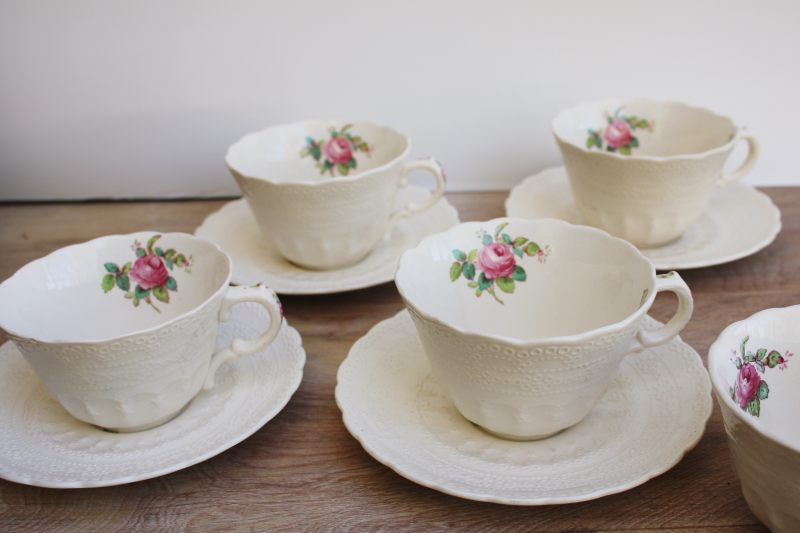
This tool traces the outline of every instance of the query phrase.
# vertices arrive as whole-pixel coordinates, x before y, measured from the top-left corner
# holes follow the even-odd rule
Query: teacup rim
[[[401,254],[395,276],[395,284],[406,306],[427,320],[450,329],[470,338],[478,338],[506,344],[519,348],[536,347],[550,345],[555,343],[575,346],[584,344],[590,338],[624,330],[637,321],[649,310],[657,294],[656,287],[656,271],[651,261],[644,256],[636,247],[624,240],[613,236],[602,230],[589,226],[571,224],[567,222],[551,218],[529,219],[513,217],[500,217],[486,221],[473,221],[463,222],[445,231],[427,236],[416,246]],[[469,331],[462,327],[443,320],[422,309],[411,301],[401,284],[399,274],[404,264],[416,250],[426,247],[438,236],[456,232],[468,224],[485,224],[490,226],[505,222],[517,222],[559,225],[576,231],[583,231],[616,241],[632,250],[651,267],[651,284],[647,298],[636,310],[621,321],[573,335],[555,336],[524,340],[492,333],[480,333]]]
[[[190,238],[212,246],[214,250],[222,254],[227,260],[228,272],[225,280],[218,289],[211,294],[206,300],[192,309],[158,325],[110,337],[93,339],[71,340],[63,340],[55,339],[45,340],[11,330],[0,324],[0,329],[6,332],[9,336],[33,341],[41,345],[60,345],[67,344],[80,346],[107,343],[121,340],[134,335],[142,335],[154,332],[197,313],[207,305],[212,300],[229,287],[233,269],[231,257],[215,243],[184,232],[163,232],[151,230],[144,230],[128,234],[117,234],[102,236],[91,240],[62,247],[55,250],[46,255],[29,262],[18,269],[12,276],[0,283],[0,287],[11,281],[18,276],[23,276],[22,272],[32,265],[45,260],[50,256],[68,249],[86,246],[99,241],[115,238],[129,238],[144,234],[159,234],[163,236],[177,235]]]
[[[705,158],[711,155],[723,152],[733,147],[740,139],[746,128],[737,126],[729,116],[717,113],[706,107],[688,104],[677,100],[660,100],[640,97],[621,100],[611,99],[596,101],[585,101],[560,110],[551,121],[551,132],[558,142],[574,147],[585,153],[619,160],[634,161],[664,162],[680,160],[697,160]],[[689,154],[679,154],[668,156],[653,156],[632,154],[628,155],[623,155],[617,152],[591,150],[567,140],[560,136],[556,130],[556,123],[564,114],[580,107],[630,103],[631,102],[645,102],[661,104],[677,105],[689,109],[703,111],[720,118],[727,120],[736,131],[728,142],[722,145],[699,153]]]
[[[794,443],[776,433],[771,429],[763,425],[756,424],[752,419],[745,416],[745,412],[740,409],[729,396],[727,389],[727,384],[720,384],[717,372],[717,353],[724,353],[728,347],[722,345],[730,331],[739,326],[754,319],[762,319],[771,315],[780,315],[793,309],[800,310],[800,305],[794,305],[780,308],[769,308],[758,312],[742,320],[736,321],[725,327],[714,342],[709,346],[707,357],[708,371],[715,394],[719,403],[736,417],[741,422],[763,437],[796,453],[800,453],[800,442]]]
[[[226,165],[230,172],[245,179],[264,181],[276,186],[320,187],[332,183],[340,183],[355,182],[377,173],[382,172],[396,164],[401,160],[407,157],[411,149],[411,142],[407,135],[393,127],[366,120],[352,121],[346,121],[338,119],[322,120],[307,119],[285,124],[274,124],[263,129],[245,134],[228,147],[224,159]],[[316,182],[308,181],[278,181],[268,178],[245,174],[231,165],[229,159],[232,149],[247,138],[263,134],[269,130],[281,128],[293,127],[310,123],[340,123],[356,125],[362,124],[390,130],[405,141],[405,148],[400,154],[383,165],[361,172],[345,176],[338,176]]]

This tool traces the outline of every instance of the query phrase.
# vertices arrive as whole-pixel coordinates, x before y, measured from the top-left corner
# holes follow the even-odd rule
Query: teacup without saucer
[[[505,438],[524,440],[545,438],[581,421],[601,397],[625,356],[664,343],[675,337],[688,321],[693,308],[690,290],[675,272],[656,277],[654,266],[632,245],[596,229],[549,219],[529,220],[505,219],[461,224],[444,233],[430,236],[401,257],[395,281],[415,324],[433,370],[464,417],[492,433]],[[641,329],[640,325],[657,292],[671,290],[678,296],[679,308],[668,324],[652,332]]]

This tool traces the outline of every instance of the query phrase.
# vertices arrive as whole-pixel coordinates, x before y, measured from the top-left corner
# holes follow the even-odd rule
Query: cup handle
[[[717,181],[715,186],[720,187],[738,180],[751,170],[757,158],[759,147],[757,140],[754,136],[746,132],[742,132],[739,139],[747,142],[749,150],[747,158],[739,168],[729,173],[723,173]]]
[[[235,338],[229,346],[218,351],[212,356],[204,384],[203,390],[211,389],[214,385],[214,376],[218,368],[226,362],[235,360],[242,356],[249,355],[260,351],[270,344],[275,338],[280,330],[283,319],[282,306],[275,292],[262,283],[257,284],[259,285],[230,287],[223,301],[218,315],[219,321],[226,322],[231,319],[232,313],[231,308],[238,303],[249,302],[256,302],[262,304],[268,311],[270,318],[270,325],[266,332],[254,339],[246,340]]]
[[[383,241],[389,241],[392,228],[396,221],[426,210],[430,208],[437,202],[444,192],[446,181],[444,170],[438,162],[432,157],[422,158],[406,163],[399,181],[399,188],[405,187],[408,183],[407,174],[414,170],[421,169],[429,170],[435,176],[437,188],[426,203],[420,205],[413,202],[409,202],[401,209],[393,213],[390,219],[389,224],[383,236]]]
[[[677,272],[674,271],[656,276],[656,292],[661,292],[666,290],[674,292],[678,298],[678,309],[670,320],[664,325],[653,331],[648,331],[641,329],[637,332],[629,353],[638,353],[649,347],[654,347],[666,343],[675,337],[685,326],[691,317],[693,310],[693,301],[690,289]]]

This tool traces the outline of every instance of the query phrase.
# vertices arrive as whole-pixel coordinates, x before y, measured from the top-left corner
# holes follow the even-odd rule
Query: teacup
[[[407,161],[410,145],[407,137],[391,128],[365,122],[349,123],[329,121],[310,121],[272,127],[245,136],[229,148],[225,161],[241,189],[265,238],[271,239],[283,257],[303,268],[323,270],[342,268],[359,262],[383,239],[388,239],[393,225],[397,220],[431,208],[441,196],[445,187],[444,171],[432,157]],[[406,186],[408,173],[416,169],[427,169],[436,178],[436,190],[423,205],[410,204],[392,213],[398,188]]]
[[[624,102],[610,101],[583,104],[561,111],[552,122],[552,129],[563,158],[576,205],[588,223],[643,248],[660,246],[677,239],[705,212],[714,189],[739,179],[749,171],[755,162],[758,150],[756,139],[735,126],[731,119],[701,108],[673,102],[661,102],[641,99]],[[722,171],[731,150],[741,139],[749,144],[749,153],[742,165],[730,174]]]
[[[119,432],[139,431],[157,426],[175,417],[201,389],[213,388],[215,371],[224,363],[262,350],[274,340],[282,324],[282,309],[275,293],[263,284],[251,287],[228,287],[232,269],[231,259],[215,244],[187,234],[142,232],[129,235],[110,236],[63,248],[26,265],[0,285],[0,323],[53,397],[76,418],[93,425]],[[235,339],[230,346],[214,353],[219,321],[229,321],[232,306],[241,302],[258,302],[269,311],[270,325],[260,337],[250,340]]]
[[[444,233],[431,235],[401,257],[395,281],[415,324],[432,369],[463,416],[493,434],[509,439],[530,440],[548,437],[581,421],[601,398],[626,355],[667,342],[677,335],[690,318],[694,304],[689,289],[676,272],[657,276],[654,267],[634,246],[595,228],[573,225],[553,219],[528,220],[504,218],[485,222],[463,223]],[[656,295],[665,290],[677,293],[678,310],[667,324],[652,332],[640,326]]]
[[[715,393],[722,412],[734,469],[739,478],[745,499],[752,512],[774,533],[795,533],[800,531],[800,418],[796,409],[800,403],[800,365],[798,329],[800,322],[800,305],[779,309],[769,309],[726,327],[708,350],[708,368]]]

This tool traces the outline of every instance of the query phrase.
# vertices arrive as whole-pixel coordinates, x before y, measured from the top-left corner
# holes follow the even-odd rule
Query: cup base
[[[94,426],[104,431],[115,433],[131,433],[143,431],[155,428],[169,422],[184,412],[184,411],[191,402],[188,402],[187,404],[177,411],[163,418],[151,423],[145,424],[139,426],[119,428],[107,428],[99,426]]]
[[[521,436],[498,432],[490,430],[482,426],[475,424],[478,428],[494,436],[508,440],[519,441],[531,441],[545,439],[553,436],[563,431],[563,429],[550,433],[546,434],[529,436]]]

